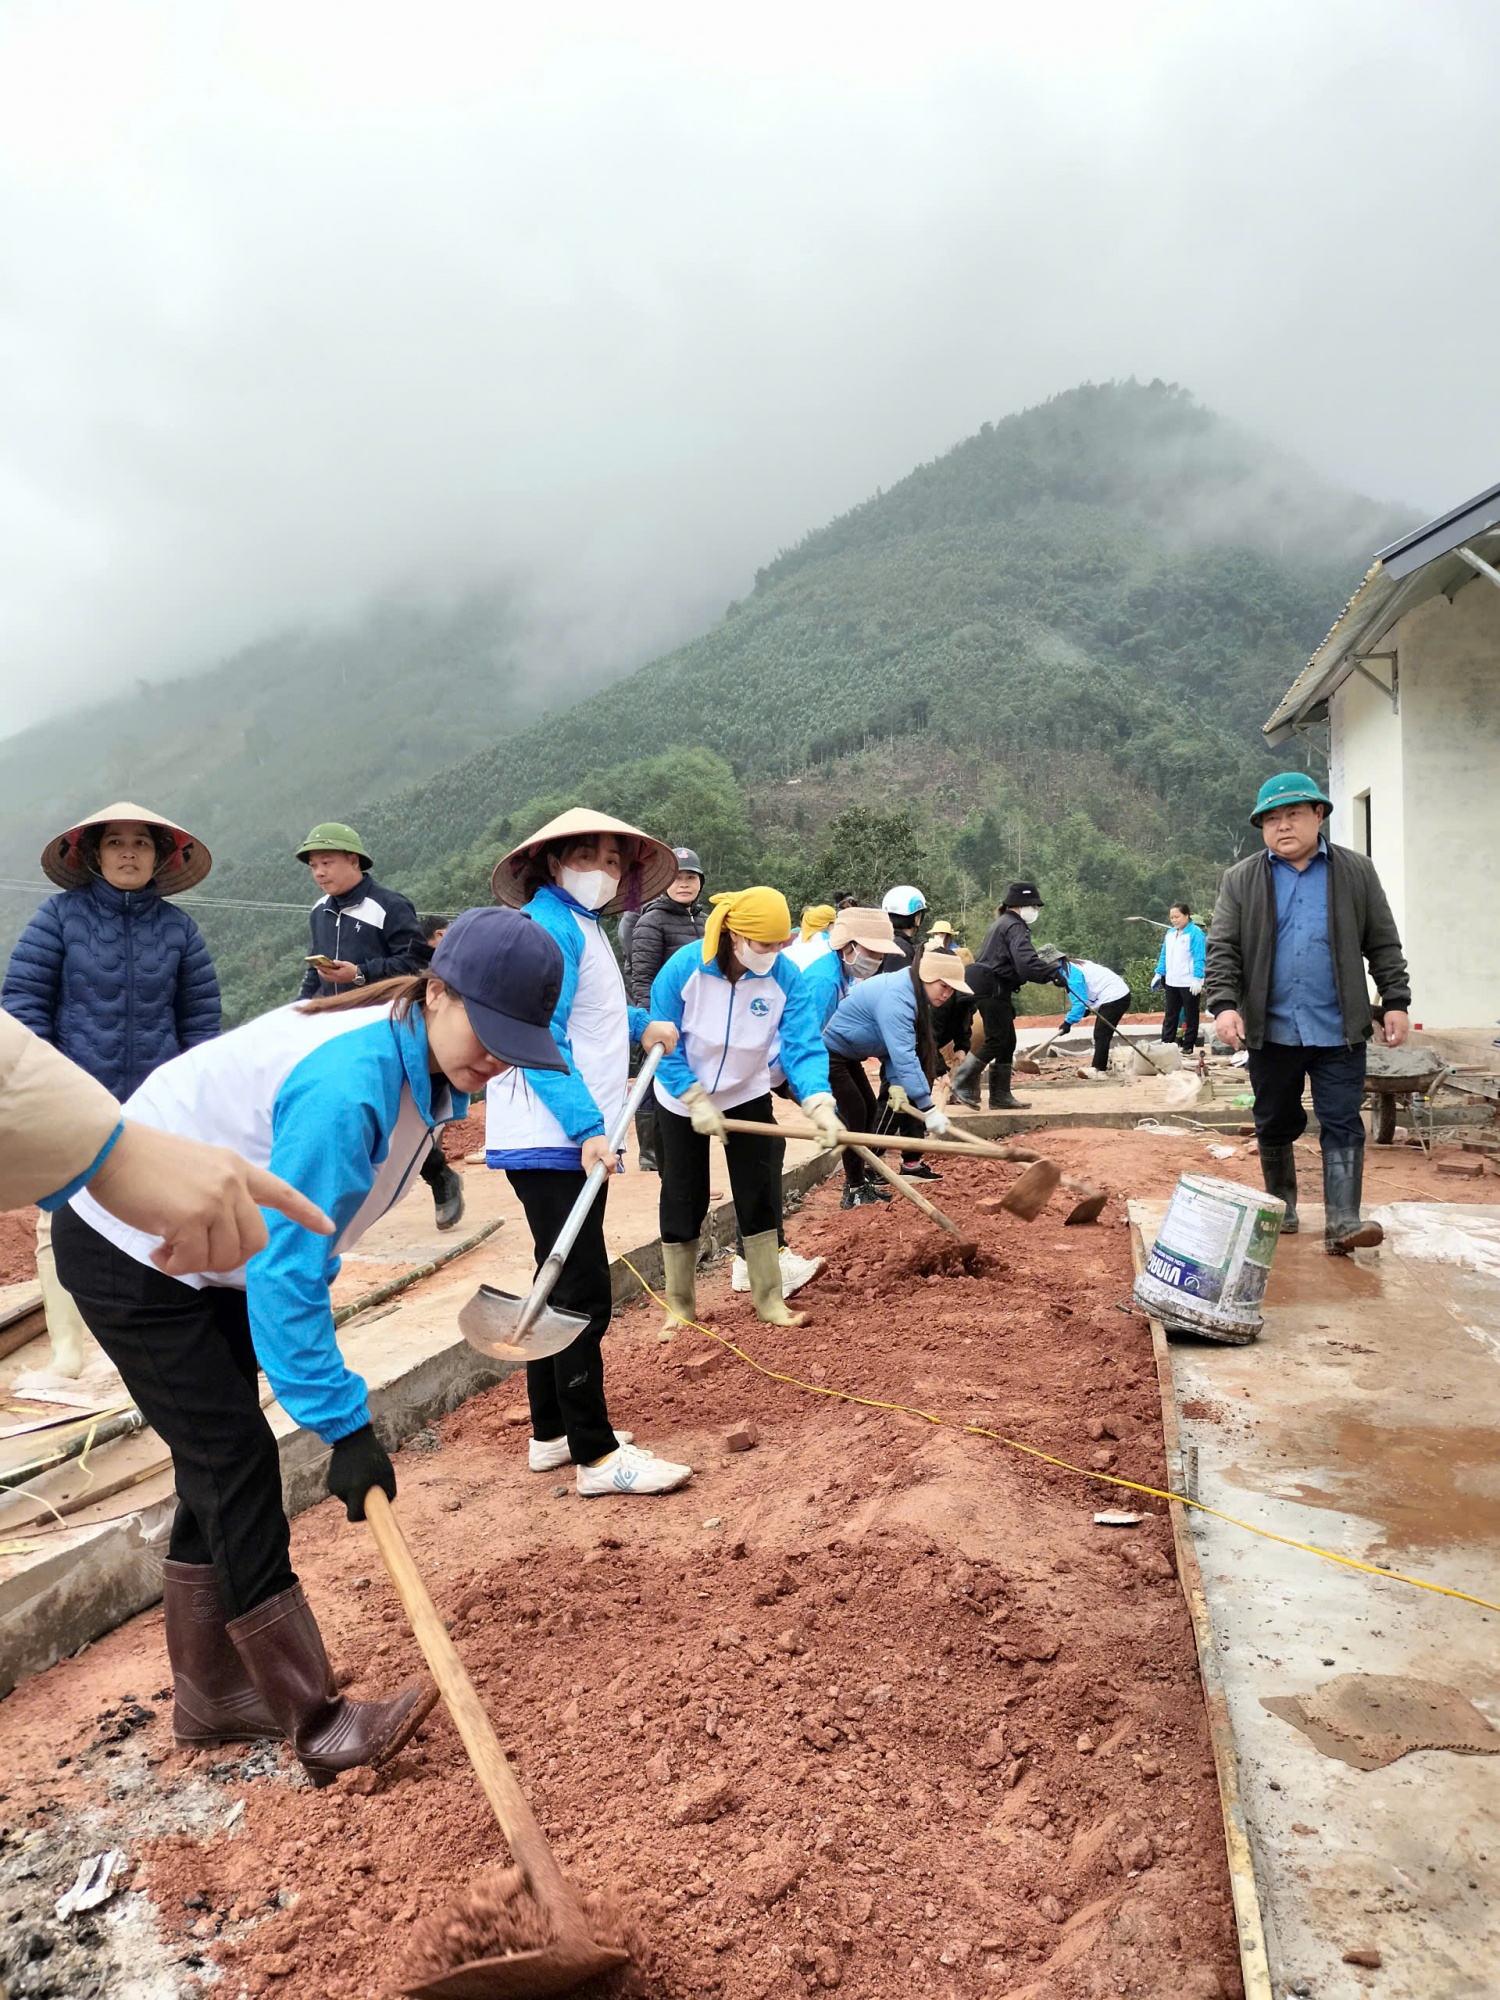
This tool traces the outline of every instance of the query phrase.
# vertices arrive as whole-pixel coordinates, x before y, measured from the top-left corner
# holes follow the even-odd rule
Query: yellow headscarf
[[[824,905],[808,906],[803,909],[800,922],[800,940],[806,942],[818,933],[827,930],[832,924],[837,913],[832,906]]]
[[[726,924],[737,933],[763,945],[781,945],[791,933],[792,923],[788,904],[782,893],[772,887],[759,886],[739,891],[714,893],[702,943],[703,963],[712,963],[716,957],[721,934]]]

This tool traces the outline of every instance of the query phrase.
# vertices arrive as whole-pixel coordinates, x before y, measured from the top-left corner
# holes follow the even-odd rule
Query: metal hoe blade
[[[629,1962],[626,1951],[589,1944],[580,1950],[565,1944],[553,1944],[525,1952],[467,1962],[451,1972],[403,1990],[413,2000],[543,2000],[544,1996],[564,1994],[583,1982]]]
[[[570,1346],[588,1324],[587,1316],[544,1305],[524,1328],[521,1322],[528,1300],[482,1283],[458,1315],[458,1327],[471,1347],[493,1359],[518,1364],[551,1357]]]

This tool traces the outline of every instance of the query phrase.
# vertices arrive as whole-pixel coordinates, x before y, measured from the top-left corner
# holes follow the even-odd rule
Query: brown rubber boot
[[[167,1561],[164,1566],[164,1602],[167,1650],[174,1680],[173,1741],[188,1747],[265,1738],[283,1738],[285,1733],[255,1686],[226,1630],[227,1613],[213,1566]]]
[[[257,1689],[289,1740],[314,1786],[327,1786],[341,1770],[381,1764],[405,1746],[439,1698],[430,1682],[412,1684],[390,1699],[362,1703],[330,1692],[331,1675],[319,1628],[299,1584],[232,1621],[226,1629]]]

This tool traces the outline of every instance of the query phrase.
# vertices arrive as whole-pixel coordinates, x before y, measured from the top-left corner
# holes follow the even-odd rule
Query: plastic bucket
[[[1180,1328],[1220,1342],[1243,1343],[1256,1339],[1262,1325],[1262,1302],[1285,1209],[1283,1201],[1237,1182],[1199,1174],[1185,1174],[1179,1179],[1160,1230],[1133,1291],[1137,1303],[1169,1328]]]

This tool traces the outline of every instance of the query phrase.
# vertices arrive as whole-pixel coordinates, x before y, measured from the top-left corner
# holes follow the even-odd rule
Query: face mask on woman
[[[1018,908],[1016,912],[1028,926],[1034,926],[1039,919],[1040,909],[1036,906],[1023,906]]]
[[[592,911],[600,909],[619,892],[619,879],[602,869],[578,870],[564,865],[559,871],[559,886],[585,909]]]
[[[856,983],[860,982],[872,976],[878,972],[882,963],[881,958],[856,945],[845,963],[851,980]]]
[[[774,947],[766,948],[758,947],[746,940],[736,937],[733,947],[735,956],[744,969],[754,974],[763,975],[769,973],[779,954],[778,949]]]

